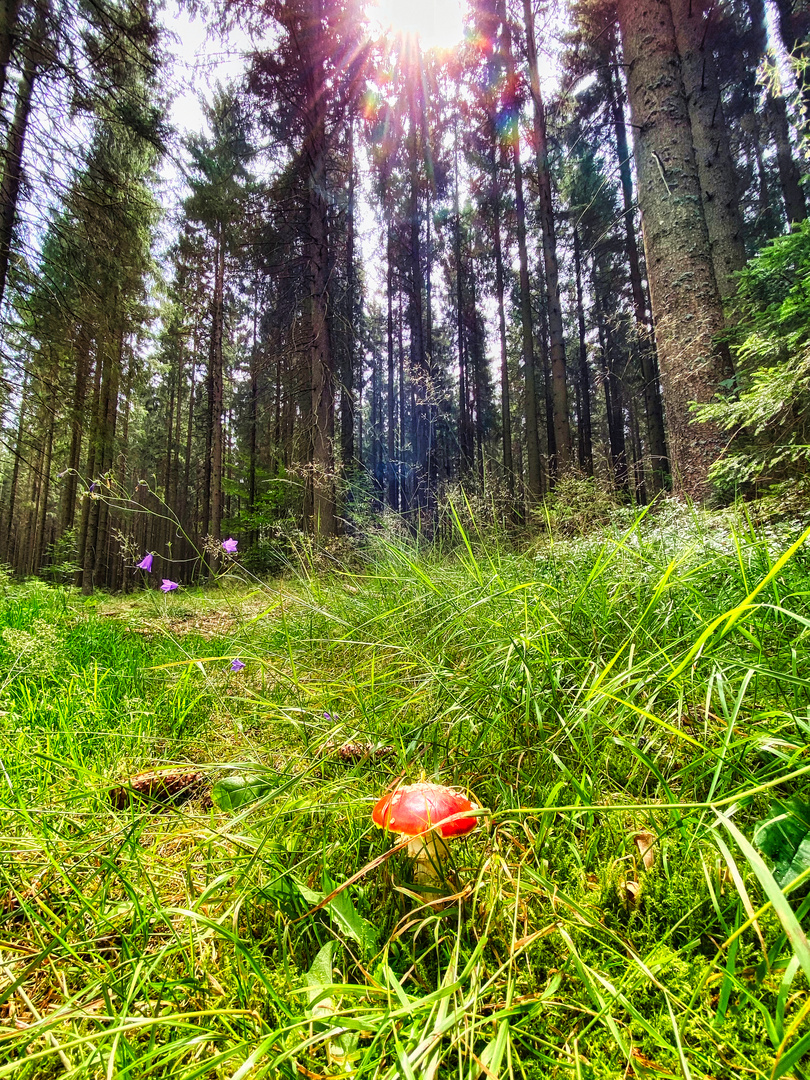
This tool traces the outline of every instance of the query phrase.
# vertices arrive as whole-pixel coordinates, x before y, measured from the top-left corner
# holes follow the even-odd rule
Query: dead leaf
[[[654,846],[656,838],[650,833],[646,831],[639,831],[634,835],[634,840],[640,856],[646,870],[651,870],[655,862],[655,857]]]
[[[628,907],[633,907],[637,904],[639,895],[641,890],[641,886],[639,882],[625,879],[621,879],[618,883],[618,890],[619,896],[623,903]]]
[[[675,1076],[666,1067],[662,1066],[648,1058],[639,1050],[635,1046],[631,1050],[631,1065],[638,1076],[646,1076],[648,1072],[653,1072],[662,1076]]]

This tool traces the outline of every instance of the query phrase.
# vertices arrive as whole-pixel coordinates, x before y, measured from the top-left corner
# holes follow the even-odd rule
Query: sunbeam
[[[459,0],[371,0],[369,7],[369,16],[383,28],[397,34],[414,34],[419,36],[423,48],[451,48],[459,42],[463,34],[463,25]]]

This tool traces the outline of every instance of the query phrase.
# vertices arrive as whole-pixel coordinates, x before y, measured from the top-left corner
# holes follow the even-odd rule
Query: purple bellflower
[[[167,579],[163,579],[161,587],[161,591],[167,593],[175,590],[180,586],[177,582]]]
[[[235,554],[238,546],[238,541],[230,537],[221,543],[222,549],[228,554]]]
[[[151,553],[147,553],[140,563],[136,564],[136,569],[141,569],[147,572],[151,572],[153,563],[153,556]]]
[[[230,670],[234,672],[238,672],[245,668],[246,664],[238,658],[234,658],[230,666]]]

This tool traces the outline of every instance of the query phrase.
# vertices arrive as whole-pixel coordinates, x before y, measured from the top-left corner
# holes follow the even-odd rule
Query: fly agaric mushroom
[[[478,823],[473,811],[480,809],[463,795],[449,787],[430,783],[419,783],[400,787],[382,797],[372,811],[372,821],[381,828],[398,834],[398,841],[408,840],[407,854],[414,860],[414,880],[421,883],[429,883],[436,880],[442,861],[448,853],[446,839],[468,833]],[[447,820],[462,812],[470,812],[470,816]]]

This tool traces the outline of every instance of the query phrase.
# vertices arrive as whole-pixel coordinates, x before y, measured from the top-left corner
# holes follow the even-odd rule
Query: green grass
[[[767,527],[665,507],[653,515],[520,554],[458,521],[444,551],[376,537],[330,558],[328,572],[302,558],[300,570],[269,586],[243,579],[237,567],[217,590],[86,600],[58,589],[5,583],[0,612],[0,1076],[134,1078],[355,1076],[476,1079],[480,1077],[806,1077],[810,1052],[806,880],[781,893],[750,840],[776,798],[810,797],[809,549],[798,541],[804,523]],[[423,777],[461,786],[488,812],[480,827],[453,846],[453,865],[433,902],[414,892],[406,859],[369,820],[374,801],[396,780]],[[261,797],[226,811],[196,798],[180,806],[111,806],[109,789],[138,770],[192,763],[216,780],[243,775]],[[392,748],[389,753],[346,763],[336,750],[345,741]],[[635,838],[642,831],[654,837],[648,868]],[[227,670],[236,655],[248,664],[239,675]]]

